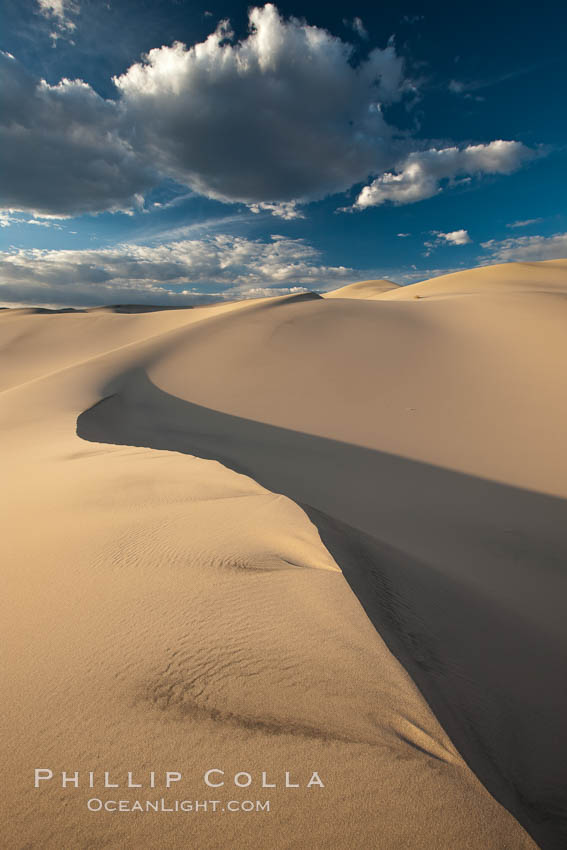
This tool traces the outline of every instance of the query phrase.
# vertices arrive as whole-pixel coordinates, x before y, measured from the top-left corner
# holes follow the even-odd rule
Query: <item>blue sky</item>
[[[0,232],[2,255],[1,304],[87,305],[125,301],[180,304],[310,289],[327,290],[364,278],[386,277],[403,284],[455,269],[502,261],[567,257],[567,163],[565,91],[567,59],[564,43],[567,15],[564,4],[542,2],[535,9],[504,2],[458,6],[445,2],[395,4],[283,3],[253,8],[240,3],[128,2],[89,0],[4,0],[2,4],[0,151]]]

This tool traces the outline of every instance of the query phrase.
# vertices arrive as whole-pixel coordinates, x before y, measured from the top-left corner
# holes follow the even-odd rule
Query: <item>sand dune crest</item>
[[[158,819],[94,817],[86,810],[89,789],[30,788],[33,767],[116,772],[181,769],[187,776],[183,796],[203,799],[202,771],[221,765],[227,774],[319,770],[326,789],[293,796],[282,787],[270,792],[270,818],[204,816],[191,822],[191,841],[212,848],[275,846],[284,834],[287,847],[346,847],[524,848],[565,846],[564,692],[562,675],[567,646],[564,612],[567,476],[562,451],[567,424],[565,336],[565,261],[481,268],[383,292],[355,283],[356,297],[303,295],[182,310],[107,310],[59,314],[4,311],[0,319],[2,459],[4,532],[5,720],[12,735],[3,761],[12,781],[7,794],[10,846],[186,846],[187,814]]]

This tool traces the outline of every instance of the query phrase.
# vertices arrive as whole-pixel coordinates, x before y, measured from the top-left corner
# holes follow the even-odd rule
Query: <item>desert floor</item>
[[[3,848],[90,848],[267,848],[510,850],[567,847],[567,616],[567,392],[567,261],[483,267],[402,288],[381,280],[356,284],[324,297],[313,294],[174,310],[102,309],[70,312],[0,311],[0,439],[2,540]],[[216,812],[93,812],[86,804],[91,800],[220,800]],[[230,801],[270,801],[270,812],[227,811]],[[226,786],[209,789],[202,774],[212,768],[225,770]],[[249,788],[236,788],[231,778],[241,770],[254,776]],[[79,787],[61,787],[61,771],[79,772]],[[164,771],[179,771],[183,778],[168,789],[163,788]],[[35,768],[54,772],[34,789]],[[305,787],[315,770],[325,786]],[[124,788],[129,770],[142,789]],[[104,770],[120,788],[102,788]],[[261,788],[262,771],[277,788]],[[284,788],[286,770],[299,788]]]

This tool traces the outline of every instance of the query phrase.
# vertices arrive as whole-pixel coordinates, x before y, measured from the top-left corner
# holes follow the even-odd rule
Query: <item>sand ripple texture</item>
[[[508,290],[509,269],[500,290],[399,298],[395,289],[376,285],[364,296],[286,298],[144,314],[98,311],[55,315],[10,310],[0,315],[3,557],[2,583],[5,802],[1,845],[10,848],[337,848],[511,850],[559,846],[563,806],[557,764],[546,753],[545,723],[560,697],[531,690],[524,677],[553,688],[539,671],[541,652],[558,666],[565,638],[556,598],[563,580],[562,541],[557,520],[564,505],[565,475],[555,452],[567,411],[558,390],[564,364],[565,293],[536,285]],[[95,814],[86,810],[91,788],[33,787],[33,768],[116,774],[179,770],[185,776],[174,796],[190,799],[271,799],[270,813]],[[229,776],[244,770],[256,777],[251,789],[206,789],[201,775],[218,766]],[[513,632],[506,649],[532,641],[531,655],[510,657],[508,677],[491,693],[485,684],[500,681],[504,656],[498,649],[502,624]],[[535,316],[546,345],[525,347],[523,339]],[[120,798],[165,796],[146,789],[120,792]],[[278,780],[276,790],[259,787],[262,770]],[[301,789],[283,788],[285,770],[299,778]],[[316,769],[326,788],[302,787]],[[538,571],[544,585],[522,603]]]

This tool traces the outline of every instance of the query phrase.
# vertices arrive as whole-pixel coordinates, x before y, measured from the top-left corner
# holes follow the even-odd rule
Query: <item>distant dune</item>
[[[324,298],[366,298],[371,299],[379,296],[386,292],[397,289],[399,285],[385,279],[379,280],[370,280],[354,283],[329,292],[324,293]]]
[[[239,847],[322,848],[438,848],[442,850],[562,850],[567,844],[566,684],[567,434],[567,261],[485,267],[378,292],[384,281],[355,284],[321,298],[311,294],[174,310],[106,310],[45,314],[6,310],[0,314],[3,551],[4,717],[12,742],[5,757],[10,847],[173,847]],[[271,800],[271,813],[93,816],[85,801],[110,797]],[[180,770],[186,778],[174,791],[32,788],[33,767],[116,773]],[[200,778],[207,767],[226,770],[227,787],[208,789]],[[303,786],[316,769],[326,788],[284,789],[286,769]],[[236,789],[230,778],[242,770],[255,776],[251,788]],[[262,770],[278,788],[261,789]]]
[[[496,264],[444,275],[407,286],[385,294],[384,298],[399,300],[418,297],[423,298],[475,294],[492,294],[522,292],[552,292],[563,293],[567,288],[567,260],[550,260],[541,262]]]
[[[413,284],[402,286],[385,279],[357,282],[323,294],[324,298],[353,298],[391,300],[474,294],[486,292],[494,294],[501,292],[541,291],[560,292],[566,290],[567,260],[559,259],[537,262],[522,262],[498,264],[474,268],[439,276]]]

